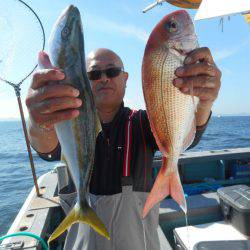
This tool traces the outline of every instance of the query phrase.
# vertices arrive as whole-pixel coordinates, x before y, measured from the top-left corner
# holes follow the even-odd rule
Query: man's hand
[[[68,84],[63,85],[56,82],[65,78],[65,76],[59,69],[53,68],[47,54],[43,53],[42,58],[39,57],[43,63],[45,68],[50,68],[41,70],[33,74],[31,86],[30,87],[26,99],[26,103],[29,114],[29,123],[28,130],[30,142],[35,149],[41,153],[48,153],[55,149],[58,144],[58,140],[54,128],[54,124],[66,120],[73,119],[79,115],[79,110],[76,109],[82,105],[81,100],[77,96],[79,95],[79,91]]]
[[[184,62],[184,66],[177,68],[175,73],[178,78],[174,79],[173,84],[183,93],[189,95],[193,93],[193,95],[199,97],[200,101],[197,108],[197,112],[196,116],[197,120],[197,125],[201,125],[205,124],[210,114],[210,111],[213,104],[218,95],[221,83],[220,84],[221,76],[221,72],[216,66],[210,51],[208,48],[198,48],[189,53],[186,58]]]
[[[79,111],[76,109],[82,105],[82,101],[76,97],[80,94],[78,90],[69,85],[56,84],[56,81],[62,80],[66,77],[62,72],[57,69],[53,68],[54,69],[48,69],[37,71],[33,76],[31,85],[28,91],[28,94],[26,98],[26,103],[31,121],[34,122],[42,127],[52,128],[54,124],[61,121],[66,120],[72,119],[79,115]]]

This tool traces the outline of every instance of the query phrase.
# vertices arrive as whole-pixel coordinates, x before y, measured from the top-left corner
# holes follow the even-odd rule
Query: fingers
[[[53,113],[57,111],[60,111],[68,109],[75,109],[81,106],[82,105],[82,101],[81,100],[77,98],[64,97],[62,98],[58,98],[48,99],[34,106],[36,110],[36,112],[43,114],[49,114]]]
[[[201,48],[199,48],[194,50],[188,54],[184,61],[184,65],[176,70],[175,75],[181,77],[199,75],[206,74],[204,75],[216,76],[219,78],[221,77],[221,73],[219,69],[216,66],[214,62],[213,58],[209,49],[205,47]]]
[[[182,78],[178,78],[174,79],[173,83],[182,93],[199,97],[201,101],[205,100],[208,101],[210,100],[211,102],[215,100],[217,98],[220,87],[220,78],[208,76],[209,75],[202,75],[200,76],[188,77]]]
[[[178,78],[174,79],[173,83],[182,93],[190,95],[192,94],[200,98],[200,101],[209,102],[213,102],[217,98],[221,83],[220,82],[221,77],[221,73],[214,63],[214,61],[209,49],[207,48],[199,48],[189,53],[184,62],[184,66],[177,68],[175,73]]]
[[[67,85],[48,85],[35,90],[30,89],[28,95],[26,99],[26,104],[29,111],[30,116],[36,123],[41,124],[54,124],[54,120],[56,122],[74,118],[80,113],[77,109],[82,105],[82,101],[76,97],[79,95],[79,91],[71,86]]]
[[[190,95],[192,94],[195,96],[199,97],[201,101],[213,101],[217,98],[220,86],[220,80],[217,78],[204,75],[200,76],[182,78],[176,78],[173,83],[182,93]]]
[[[39,65],[42,69],[33,74],[32,82],[27,95],[26,99],[26,103],[29,113],[31,119],[40,126],[41,125],[47,128],[52,128],[55,123],[75,118],[80,114],[78,108],[82,105],[82,101],[78,98],[79,94],[79,90],[68,84],[57,84],[58,81],[65,79],[65,74],[58,69],[54,67],[51,63],[48,55],[44,52],[40,52],[38,58]]]
[[[78,108],[82,105],[82,101],[78,98],[74,97],[60,97],[56,98],[54,97],[52,98],[43,100],[39,102],[37,101],[32,102],[34,103],[30,103],[26,101],[26,104],[28,108],[29,114],[33,121],[38,124],[49,125],[53,125],[58,122],[65,120],[73,119],[79,115],[79,112]]]
[[[184,89],[189,89],[191,85],[194,88],[215,88],[216,86],[216,78],[205,75],[201,75],[201,76],[190,77],[182,78],[178,78],[174,79],[174,86]]]
[[[199,97],[200,101],[203,101],[212,102],[216,99],[218,95],[218,91],[216,89],[206,88],[193,88],[192,92],[191,89],[191,88],[180,88],[180,91],[184,94],[190,95],[193,94],[195,96]]]
[[[28,98],[26,100],[26,104],[29,108],[33,103],[38,103],[42,101],[50,98],[67,97],[75,97],[79,96],[79,91],[71,86],[69,85],[65,85],[59,84],[61,85],[50,85],[44,86],[32,91]]]
[[[53,68],[53,66],[47,53],[43,51],[41,51],[40,53],[39,51],[38,58],[38,64],[40,68],[45,69],[49,69]]]
[[[65,77],[64,73],[57,69],[45,69],[37,71],[33,75],[33,80],[32,78],[31,88],[33,89],[37,89],[43,86],[48,85],[49,82],[55,81],[59,81],[64,79]]]
[[[33,75],[31,87],[33,89],[37,89],[48,84],[50,82],[62,80],[65,78],[65,74],[58,69],[54,67],[53,66],[50,61],[50,59],[47,53],[43,51],[41,51],[38,56],[38,62],[40,69],[41,70],[36,71]]]
[[[190,52],[187,56],[184,62],[184,64],[193,64],[199,61],[203,61],[208,63],[209,64],[214,64],[214,61],[211,53],[209,49],[210,48],[204,47],[200,48],[198,48]]]
[[[49,114],[43,114],[37,113],[31,110],[30,112],[30,116],[31,116],[33,121],[37,124],[41,124],[50,127],[57,123],[62,121],[69,120],[76,118],[79,114],[79,110],[73,109],[68,110],[59,111]]]
[[[180,77],[184,77],[202,75],[206,75],[214,77],[218,74],[217,69],[215,66],[216,65],[211,65],[206,62],[199,62],[201,63],[197,63],[183,66],[184,67],[179,67],[176,71],[176,75]]]

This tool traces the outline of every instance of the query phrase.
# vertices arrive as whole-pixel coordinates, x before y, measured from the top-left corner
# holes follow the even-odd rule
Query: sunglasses
[[[101,79],[103,72],[107,77],[108,78],[112,78],[116,77],[123,71],[122,68],[118,67],[112,67],[114,68],[110,68],[102,70],[95,70],[87,72],[89,80],[97,80]]]

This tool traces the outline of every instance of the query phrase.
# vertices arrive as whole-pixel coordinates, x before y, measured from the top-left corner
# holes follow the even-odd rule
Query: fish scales
[[[153,128],[155,129],[155,133],[159,145],[161,145],[161,151],[168,153],[172,150],[173,142],[181,142],[180,133],[185,130],[188,126],[185,125],[185,118],[189,113],[193,111],[193,106],[192,99],[188,96],[184,95],[176,88],[172,84],[173,79],[177,77],[173,74],[175,69],[183,64],[184,59],[176,58],[169,54],[165,56],[167,52],[161,47],[159,50],[152,53],[149,63],[147,65],[147,70],[148,74],[152,78],[147,80],[153,84],[149,85],[145,85],[145,99],[155,104],[153,105],[147,105],[148,114]],[[169,103],[173,103],[176,105],[169,107]],[[165,134],[171,134],[171,137],[166,137]],[[186,104],[191,109],[185,109]],[[166,105],[162,104],[166,101]],[[167,82],[169,84],[163,84]]]
[[[163,156],[163,161],[161,169],[158,175],[144,207],[143,218],[155,204],[170,194],[182,207],[186,211],[186,203],[178,172],[178,160],[180,153],[188,147],[192,143],[195,133],[195,110],[198,102],[198,98],[193,96],[183,94],[180,90],[173,85],[173,79],[176,78],[175,71],[178,67],[182,66],[187,53],[198,47],[198,44],[191,19],[185,11],[177,11],[165,17],[154,29],[150,36],[146,46],[143,61],[142,70],[143,90],[146,106],[151,128],[159,148]]]

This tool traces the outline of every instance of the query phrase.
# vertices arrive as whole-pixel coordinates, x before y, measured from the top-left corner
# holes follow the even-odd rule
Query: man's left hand
[[[221,76],[221,72],[216,66],[210,51],[208,48],[203,47],[194,50],[188,54],[184,62],[184,66],[177,68],[175,73],[178,78],[174,79],[173,83],[182,93],[187,94],[192,94],[200,98],[199,106],[205,107],[207,106],[211,106],[215,99],[217,98],[221,83],[220,84]]]

